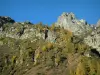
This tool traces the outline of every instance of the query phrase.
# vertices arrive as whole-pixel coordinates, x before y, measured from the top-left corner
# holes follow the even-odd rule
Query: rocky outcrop
[[[98,50],[100,54],[100,27],[97,28],[96,26],[96,30],[95,28],[90,35],[89,35],[84,39],[86,44],[96,49],[97,49],[97,52]]]
[[[47,30],[47,32],[42,31],[41,33],[40,30],[41,29],[35,28],[36,27],[30,24],[30,25],[27,24],[23,26],[24,25],[19,23],[15,23],[11,25],[8,24],[8,25],[3,32],[0,32],[0,37],[4,37],[4,36],[16,39],[23,39],[21,40],[26,39],[30,39],[34,41],[38,40],[36,39],[41,39],[41,38],[47,41],[54,42],[56,38],[56,33],[53,31]]]
[[[96,25],[93,25],[93,29],[91,34],[90,34],[85,38],[84,39],[85,43],[90,46],[96,49],[97,49],[97,50],[100,54],[100,21],[99,19]]]
[[[100,59],[100,28],[99,26],[97,27],[93,25],[93,27],[88,25],[85,20],[77,20],[74,14],[72,13],[63,13],[58,20],[58,21],[56,24],[57,27],[55,27],[55,23],[52,27],[41,24],[43,23],[35,24],[34,25],[29,22],[25,22],[21,23],[8,20],[4,19],[1,20],[3,26],[0,29],[1,30],[0,33],[0,75],[67,75],[65,74],[72,75],[79,75],[79,73],[80,71],[81,73],[80,75],[83,75],[82,72],[85,75],[91,74],[93,75],[94,73],[97,75],[99,75],[100,73],[99,68],[100,66],[99,61],[100,63],[99,57]],[[89,35],[85,35],[85,40],[83,36],[81,37],[81,35],[85,34],[92,28],[92,32],[87,34]],[[90,71],[88,73],[87,70],[87,66]],[[94,66],[96,62],[97,64],[98,65]],[[74,36],[72,33],[72,32],[75,34]],[[2,28],[4,28],[3,32],[2,29]],[[59,26],[61,27],[63,28],[59,28]],[[80,35],[80,36],[76,36],[76,35]],[[91,67],[93,64],[93,68]],[[94,71],[93,69],[94,67]],[[85,72],[86,70],[86,74]]]
[[[15,21],[9,17],[4,16],[0,16],[0,28],[3,24],[10,23],[14,23]]]
[[[89,25],[90,24],[86,24],[88,23],[84,20],[83,19],[79,20],[77,19],[75,15],[71,12],[72,13],[64,13],[60,16],[59,17],[57,22],[55,23],[57,27],[60,27],[71,31],[76,35],[86,34],[91,28]]]
[[[99,19],[96,26],[99,27],[100,27],[100,19]]]
[[[57,37],[56,33],[54,31],[50,31],[49,29],[48,34],[47,40],[51,42],[55,42],[55,41]]]

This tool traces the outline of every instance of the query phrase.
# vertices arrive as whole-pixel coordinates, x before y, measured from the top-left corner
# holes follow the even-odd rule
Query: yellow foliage
[[[37,59],[40,58],[40,53],[37,53],[35,58]]]
[[[74,71],[73,70],[69,70],[70,75],[75,75]]]
[[[57,66],[58,65],[60,61],[60,57],[56,57],[58,58],[55,58],[55,65]]]
[[[76,75],[86,75],[85,70],[85,69],[84,65],[80,62],[77,67],[76,70]]]
[[[51,43],[47,43],[47,45],[43,46],[42,49],[43,51],[47,51],[48,49],[52,49],[53,48],[53,44]]]
[[[53,30],[55,29],[55,25],[53,23],[50,29]]]
[[[14,63],[17,57],[16,56],[12,56],[12,60],[11,58],[12,63]]]
[[[100,75],[100,62],[98,60],[97,65],[97,75]]]
[[[48,49],[52,49],[53,48],[53,44],[52,43],[48,43],[47,46]]]
[[[90,68],[90,75],[95,75],[95,71],[97,70],[97,64],[93,59],[92,61],[88,61],[90,62],[88,63]]]
[[[46,51],[47,49],[46,45],[45,47],[44,45],[42,48],[43,51]]]
[[[40,53],[37,53],[35,56],[34,60],[34,64],[35,66],[38,62],[39,57],[40,59]]]

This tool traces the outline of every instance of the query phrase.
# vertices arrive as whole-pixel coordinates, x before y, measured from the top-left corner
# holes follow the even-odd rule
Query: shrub
[[[55,65],[58,66],[60,61],[60,57],[56,57],[55,60]]]
[[[42,49],[43,51],[47,51],[47,47],[45,46],[43,46]]]
[[[84,67],[83,63],[80,62],[77,67],[76,70],[76,75],[86,75],[85,71],[85,67]]]
[[[48,43],[47,46],[48,49],[52,49],[53,48],[53,44],[52,43]]]
[[[90,69],[90,70],[89,74],[92,75],[96,75],[97,66],[97,62],[94,61],[96,60],[91,59],[93,60],[89,60],[88,62]]]
[[[51,28],[49,29],[54,30],[55,30],[55,24],[52,24]]]
[[[11,62],[14,64],[16,62],[16,58],[18,58],[14,55],[13,57],[12,55]]]
[[[43,29],[43,25],[41,21],[40,23],[36,24],[36,27],[40,29],[41,31]]]
[[[37,65],[39,62],[40,55],[39,51],[36,55],[35,53],[34,61],[34,65]]]
[[[97,75],[99,75],[100,73],[100,59],[97,63]]]

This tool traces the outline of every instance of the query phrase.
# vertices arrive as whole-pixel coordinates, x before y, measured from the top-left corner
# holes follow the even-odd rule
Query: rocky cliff
[[[0,25],[1,23],[0,29],[1,27],[0,34],[0,75],[99,75],[100,73],[100,42],[99,44],[100,40],[100,30],[99,23],[98,21],[97,26],[93,27],[88,24],[87,24],[85,20],[78,20],[73,13],[63,13],[58,19],[58,21],[54,24],[51,25],[53,26],[48,26],[41,23],[35,24],[30,23],[32,22],[27,22],[19,23],[21,22],[16,22],[12,19],[9,17],[0,17]]]
[[[100,19],[97,23],[97,25],[96,25],[91,33],[92,34],[89,34],[85,39],[84,37],[86,44],[87,44],[92,47],[96,49],[97,49],[97,50],[100,54]]]
[[[60,16],[59,17],[57,23],[56,21],[56,26],[59,27],[72,31],[74,34],[75,35],[80,35],[87,34],[91,29],[90,25],[84,20],[83,19],[79,20],[77,19],[75,15],[71,12],[72,13],[64,13]]]

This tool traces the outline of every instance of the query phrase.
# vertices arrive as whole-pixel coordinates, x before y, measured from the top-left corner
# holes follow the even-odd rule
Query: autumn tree
[[[79,62],[79,63],[76,69],[76,75],[86,75],[85,67],[82,62]]]
[[[92,75],[96,75],[97,65],[97,61],[96,63],[95,59],[92,59],[88,61],[88,64],[90,68],[90,70],[89,74]],[[99,64],[98,63],[98,65],[99,65]]]
[[[97,75],[100,75],[100,61],[98,61],[97,64]]]

